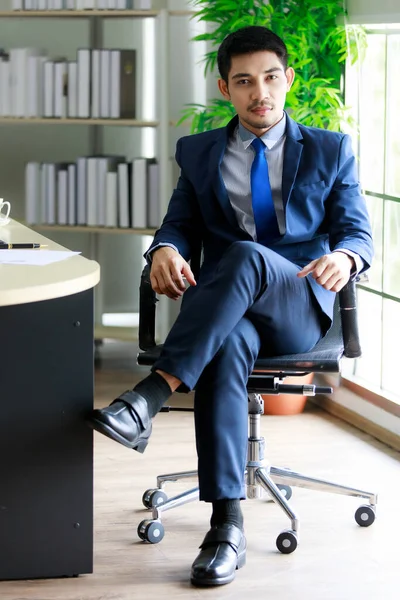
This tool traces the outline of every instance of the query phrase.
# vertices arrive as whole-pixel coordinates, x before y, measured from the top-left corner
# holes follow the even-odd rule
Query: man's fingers
[[[340,291],[348,281],[346,278],[341,278],[329,289],[334,292],[340,292]]]
[[[165,276],[163,272],[159,270],[155,273],[151,273],[150,278],[153,290],[158,294],[165,295],[170,298],[176,300],[183,294],[174,283],[170,276]]]
[[[156,293],[161,294],[161,288],[158,281],[157,277],[153,274],[150,274],[150,280],[152,288]]]
[[[340,272],[334,265],[326,267],[322,270],[317,267],[314,269],[313,276],[314,278],[320,285],[325,287],[326,283],[331,280],[337,280],[340,276]]]
[[[193,273],[188,264],[188,263],[183,264],[182,273],[186,278],[186,279],[191,286],[196,286],[196,281],[194,277]]]
[[[164,281],[164,287],[165,291],[164,292],[168,297],[177,299],[176,298],[181,296],[183,292],[175,282],[172,277],[171,272],[162,272],[161,275]]]
[[[298,277],[304,277],[311,272],[312,272],[315,266],[318,261],[318,259],[312,261],[307,265],[302,268],[297,274]]]
[[[192,272],[187,262],[175,252],[172,256],[167,256],[167,260],[161,253],[158,261],[154,260],[150,274],[150,278],[153,290],[159,294],[164,294],[170,298],[177,300],[182,296],[186,289],[185,278],[191,286],[196,285],[196,282]]]
[[[351,260],[343,260],[343,256],[348,256],[342,253],[331,253],[333,254],[325,255],[318,259],[312,261],[296,274],[299,277],[303,277],[311,273],[317,283],[326,289],[335,292],[340,291],[348,280],[350,275]]]
[[[334,273],[329,276],[322,278],[322,277],[316,280],[324,289],[329,290],[333,290],[334,286],[341,280],[341,276],[337,273]]]
[[[182,276],[181,270],[175,264],[171,264],[171,277],[172,281],[178,289],[179,291],[184,292],[186,288],[185,283]]]

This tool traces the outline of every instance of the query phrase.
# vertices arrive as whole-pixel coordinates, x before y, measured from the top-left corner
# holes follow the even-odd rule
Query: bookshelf
[[[81,10],[75,9],[77,10],[16,10],[0,11],[0,17],[13,18],[20,18],[24,17],[29,18],[81,18],[96,17],[119,18],[123,17],[140,18],[150,18],[158,16],[163,11],[155,10],[93,10],[91,9]]]
[[[157,32],[155,41],[156,69],[155,77],[156,95],[164,100],[157,103],[156,120],[99,118],[48,118],[0,117],[0,126],[15,125],[33,125],[37,126],[58,125],[89,126],[91,143],[90,154],[100,154],[102,143],[102,127],[152,128],[156,129],[156,155],[160,170],[159,181],[161,213],[165,213],[172,188],[169,149],[169,137],[168,72],[169,68],[168,59],[168,22],[170,14],[186,14],[186,11],[170,11],[163,9],[159,10],[66,10],[26,11],[0,10],[0,19],[64,19],[67,27],[77,19],[87,19],[89,26],[89,39],[88,48],[103,48],[103,33],[102,24],[105,19],[155,19]],[[99,234],[147,236],[153,236],[156,230],[148,228],[141,229],[106,227],[37,224],[29,225],[32,229],[59,232],[64,232],[89,235],[91,251],[91,258],[99,260]],[[103,326],[102,321],[103,309],[102,302],[104,282],[102,278],[95,291],[95,339],[109,338],[130,341],[137,339],[137,331],[132,327]],[[158,335],[163,338],[169,329],[167,308],[161,301],[160,307],[163,314],[158,326]],[[135,279],[139,285],[139,273]],[[35,155],[30,160],[35,161]]]
[[[135,127],[158,127],[160,123],[157,121],[147,121],[131,119],[121,119],[103,118],[99,119],[89,118],[59,118],[43,117],[39,118],[9,117],[0,116],[0,125],[12,124],[10,125],[20,124],[57,125],[85,125],[112,126]]]

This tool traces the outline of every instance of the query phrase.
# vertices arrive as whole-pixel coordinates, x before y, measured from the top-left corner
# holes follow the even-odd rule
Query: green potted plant
[[[206,22],[212,31],[196,36],[193,41],[206,41],[211,48],[204,57],[205,75],[216,70],[217,47],[229,33],[247,25],[264,25],[284,39],[288,49],[290,65],[295,69],[296,75],[294,83],[286,98],[286,108],[293,119],[305,125],[320,127],[336,131],[353,129],[356,125],[344,103],[344,69],[347,58],[353,64],[362,57],[366,47],[366,34],[362,27],[345,25],[345,12],[343,0],[209,0],[191,0],[197,10],[196,18]],[[191,120],[191,133],[198,133],[226,125],[236,113],[229,101],[219,98],[210,100],[209,105],[191,104],[187,105],[178,124]],[[264,395],[264,410],[266,414],[295,414],[302,411],[306,402],[306,396],[284,395],[279,400],[276,396]],[[285,380],[286,383],[306,384],[312,382],[312,374]]]

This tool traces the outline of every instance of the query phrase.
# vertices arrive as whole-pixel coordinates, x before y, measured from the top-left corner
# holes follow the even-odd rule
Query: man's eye
[[[239,84],[241,85],[249,83],[249,80],[245,79],[241,79],[243,80],[239,80],[238,83]]]
[[[272,79],[273,80],[277,79],[277,75],[271,75],[267,78],[269,79]]]

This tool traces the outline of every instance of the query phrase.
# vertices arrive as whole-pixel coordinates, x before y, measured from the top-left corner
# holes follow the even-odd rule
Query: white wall
[[[370,23],[376,24],[391,23],[400,23],[400,4],[399,0],[380,0],[378,3],[377,0],[347,0],[346,4],[349,16],[347,20],[351,23],[367,24]]]

